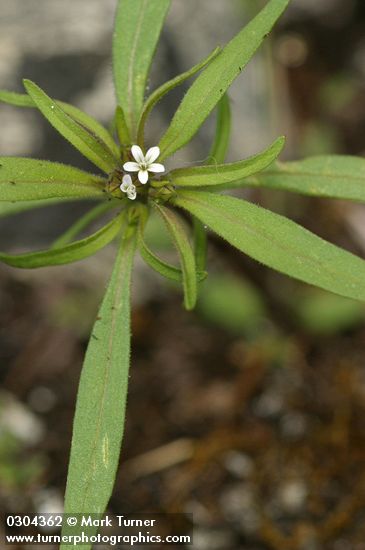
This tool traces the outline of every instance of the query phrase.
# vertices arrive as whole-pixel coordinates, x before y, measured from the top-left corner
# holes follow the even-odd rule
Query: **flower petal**
[[[128,198],[131,200],[135,200],[135,199],[137,195],[136,187],[133,184],[132,186],[127,193]]]
[[[120,186],[121,191],[128,193],[131,189],[135,189],[135,187],[130,177],[130,181],[127,179],[123,178],[123,181],[121,185]]]
[[[138,178],[140,182],[140,183],[145,184],[148,182],[149,175],[147,170],[140,170],[138,174]]]
[[[148,166],[148,171],[156,173],[160,173],[165,172],[165,166],[159,163],[153,163]]]
[[[157,145],[156,147],[149,148],[145,156],[145,161],[147,164],[151,164],[152,163],[159,157],[160,153],[160,149]]]
[[[124,170],[132,172],[138,172],[140,169],[140,167],[138,163],[136,162],[126,162],[125,164],[124,162],[123,168]]]
[[[120,189],[121,191],[127,193],[130,188],[130,184],[126,183],[127,182],[122,182],[121,186],[120,184]]]
[[[137,163],[144,163],[145,161],[145,157],[141,148],[137,145],[133,145],[131,149],[132,154],[134,158]]]

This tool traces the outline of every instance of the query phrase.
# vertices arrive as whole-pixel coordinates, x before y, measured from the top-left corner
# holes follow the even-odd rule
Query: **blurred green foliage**
[[[332,294],[311,289],[301,293],[299,298],[296,302],[296,312],[304,328],[312,332],[324,335],[333,335],[342,331],[353,328],[364,322],[365,318],[365,308],[363,303]]]
[[[1,430],[0,437],[0,485],[3,491],[8,491],[12,492],[17,491],[23,494],[30,487],[39,480],[44,470],[45,466],[43,457],[39,454],[31,455],[25,444],[14,435],[6,430]]]
[[[228,273],[222,274],[217,274],[211,273],[201,286],[197,308],[199,313],[210,322],[217,325],[234,334],[252,334],[256,332],[262,324],[265,319],[265,308],[260,295],[250,284],[241,277],[237,277]]]

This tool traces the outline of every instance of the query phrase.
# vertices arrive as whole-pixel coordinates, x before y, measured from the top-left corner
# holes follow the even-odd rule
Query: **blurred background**
[[[126,431],[117,483],[109,508],[110,514],[137,512],[188,512],[194,514],[194,550],[365,550],[365,306],[321,291],[269,271],[212,236],[209,255],[209,276],[202,288],[196,312],[185,313],[180,291],[154,274],[137,257],[133,293],[133,350]],[[89,334],[116,252],[111,245],[90,259],[68,266],[26,272],[0,266],[0,512],[61,512],[78,379]],[[233,128],[229,160],[239,160],[262,149],[281,133],[288,137],[283,159],[296,159],[317,153],[365,154],[365,5],[363,0],[292,0],[290,8],[266,43],[231,89]],[[115,107],[112,82],[111,37],[116,0],[0,0],[0,87],[22,92],[21,77],[33,79],[52,96],[75,104],[108,125]],[[150,89],[194,65],[218,44],[225,44],[265,3],[258,0],[173,0],[151,75]],[[254,189],[237,194],[291,218],[325,238],[360,255],[365,255],[365,209],[360,205]],[[64,162],[96,171],[34,111],[1,105],[0,155],[30,156]],[[90,205],[80,203],[35,211],[0,220],[0,249],[22,251],[45,247]],[[214,115],[190,146],[177,153],[169,165],[178,166],[205,161],[214,132]],[[154,112],[148,130],[148,146],[156,145],[186,88],[182,86],[169,95]],[[151,219],[148,239],[155,249],[171,257],[170,243],[157,220]]]

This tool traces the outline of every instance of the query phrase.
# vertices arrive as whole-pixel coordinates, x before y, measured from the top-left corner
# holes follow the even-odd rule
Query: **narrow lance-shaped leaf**
[[[161,259],[150,250],[145,241],[143,236],[143,232],[142,228],[139,228],[138,235],[138,249],[141,255],[144,260],[152,269],[168,279],[178,282],[182,282],[183,278],[182,274],[182,270],[176,267],[169,264]]]
[[[148,74],[163,24],[170,5],[170,0],[119,0],[116,15],[113,45],[113,67],[117,99],[124,112],[132,138],[136,137],[138,121],[142,110]]]
[[[359,157],[335,155],[312,157],[301,161],[287,162],[277,162],[266,170],[241,182],[237,186],[246,186],[265,187],[289,191],[311,196],[326,197],[365,202],[365,159]]]
[[[122,242],[109,284],[94,327],[87,351],[80,379],[73,430],[72,444],[65,499],[65,514],[103,514],[111,495],[116,474],[124,429],[130,355],[130,284],[135,245],[135,235]],[[61,550],[68,550],[75,547],[64,543]],[[83,546],[86,550],[92,544]]]
[[[181,190],[175,204],[189,211],[236,248],[269,267],[305,282],[350,298],[365,300],[365,262],[356,256],[329,243],[288,219],[245,201],[230,197],[204,192]]]
[[[28,80],[24,80],[24,85],[28,93],[44,116],[57,131],[87,158],[102,170],[107,173],[111,172],[118,163],[118,160],[112,152],[98,136],[89,131],[89,130],[69,116],[62,108],[34,83]]]
[[[26,94],[19,93],[5,90],[0,90],[0,102],[15,106],[22,107],[35,108],[36,106],[34,102],[31,97]]]
[[[120,154],[117,146],[111,135],[106,128],[91,116],[71,104],[57,100],[53,101],[60,107],[72,118],[79,123],[105,143],[106,146],[110,148],[114,155],[118,156]],[[0,90],[0,103],[2,102],[7,104],[21,107],[36,108],[37,106],[32,98],[28,95],[4,90]]]
[[[130,134],[125,118],[124,112],[122,108],[118,105],[116,109],[115,120],[116,128],[120,145],[124,147],[128,147],[131,143],[131,139]]]
[[[51,248],[55,248],[67,245],[79,234],[85,229],[93,222],[100,217],[105,213],[114,208],[120,205],[119,201],[104,201],[91,209],[82,216],[73,224],[60,236],[56,239]]]
[[[113,160],[119,157],[119,150],[117,145],[112,136],[104,126],[91,116],[73,105],[60,101],[56,101],[56,102],[68,116],[85,128],[95,139],[99,143],[100,143],[107,152],[106,154],[109,160],[110,155],[109,152],[113,155]]]
[[[189,310],[193,309],[196,303],[197,295],[197,277],[195,259],[184,227],[178,216],[170,209],[160,205],[155,204],[155,205],[165,222],[167,227],[171,234],[180,257],[183,276],[184,302],[185,307]]]
[[[232,182],[243,179],[250,175],[254,174],[267,167],[277,158],[283,148],[285,141],[285,137],[280,137],[266,150],[254,156],[238,162],[223,164],[212,164],[208,166],[199,166],[188,168],[177,169],[170,172],[169,177],[170,181],[175,185],[181,187],[205,187],[230,188]]]
[[[83,198],[104,197],[105,179],[66,165],[47,161],[24,158],[8,157],[0,157],[0,201],[29,201],[41,199],[68,198]]]
[[[153,253],[144,240],[142,228],[139,228],[138,237],[138,248],[141,255],[145,262],[155,271],[166,278],[173,281],[178,282],[183,282],[183,273],[181,269],[170,264],[166,262]],[[201,271],[197,273],[198,281],[204,280],[206,277],[206,272]]]
[[[117,236],[121,229],[123,219],[120,215],[95,233],[83,239],[64,246],[60,246],[42,251],[16,255],[0,253],[0,261],[8,265],[19,268],[29,269],[66,264],[71,263],[89,257],[108,244]]]
[[[57,204],[62,204],[66,202],[74,201],[76,198],[68,198],[64,199],[51,199],[28,201],[4,202],[0,202],[0,217],[5,217],[11,215],[17,214],[25,211],[50,206]]]
[[[196,266],[197,271],[205,271],[206,267],[207,257],[207,234],[206,229],[203,223],[197,218],[193,215],[193,231],[194,251]]]
[[[213,60],[194,82],[183,99],[168,129],[159,144],[161,151],[161,160],[171,155],[187,143],[195,134],[232,83],[249,61],[265,37],[269,32],[288,4],[289,0],[271,0],[259,14],[234,38],[228,43],[217,58]]]
[[[217,105],[217,111],[215,137],[209,156],[210,164],[220,164],[224,162],[228,150],[230,137],[231,123],[231,114],[229,98],[226,93]],[[205,270],[207,259],[207,232],[203,223],[194,216],[192,216],[193,222],[193,231],[194,251],[197,270]]]
[[[166,82],[153,92],[145,102],[138,126],[138,136],[137,141],[143,148],[144,144],[144,132],[147,119],[150,113],[157,103],[162,100],[165,95],[194,75],[206,66],[218,55],[222,48],[217,47],[203,60],[189,70]]]
[[[231,116],[230,101],[228,96],[226,93],[219,102],[217,106],[217,114],[215,138],[209,155],[211,160],[210,164],[220,164],[224,162],[228,150],[231,132]]]

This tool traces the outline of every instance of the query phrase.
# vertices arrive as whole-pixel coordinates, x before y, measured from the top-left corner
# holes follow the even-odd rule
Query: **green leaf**
[[[168,208],[155,204],[156,208],[163,218],[172,237],[179,254],[181,263],[183,277],[184,303],[186,309],[189,310],[193,309],[196,303],[197,295],[197,275],[194,254],[191,248],[185,229],[178,216]]]
[[[70,166],[52,162],[25,158],[9,157],[0,157],[0,201],[29,201],[41,199],[94,197],[103,198],[106,179],[88,173]]]
[[[225,94],[218,104],[217,108],[216,129],[215,139],[209,156],[210,160],[209,164],[219,163],[223,163],[227,152],[229,143],[231,126],[231,115],[229,99],[227,94]],[[206,270],[207,254],[207,231],[203,224],[193,215],[193,228],[194,250],[196,265],[198,270]]]
[[[10,91],[4,90],[0,90],[0,102],[15,106],[22,107],[27,107],[34,108],[35,106],[34,102],[31,97],[26,94],[22,94]]]
[[[295,315],[298,316],[302,325],[308,331],[323,335],[337,335],[342,331],[350,330],[359,325],[363,325],[365,312],[363,303],[338,296],[334,294],[326,293],[316,289],[306,289],[306,291],[296,294],[293,303],[295,310]]]
[[[116,15],[113,45],[113,67],[117,99],[124,112],[132,138],[136,137],[138,121],[142,110],[148,74],[163,24],[170,5],[170,0],[119,0]]]
[[[119,157],[119,150],[109,131],[101,124],[91,116],[71,104],[58,100],[54,100],[56,104],[60,107],[72,118],[79,123],[105,143],[106,146],[109,147],[115,156]],[[37,106],[33,100],[29,95],[0,90],[0,102],[16,106],[23,107],[36,108]]]
[[[118,147],[108,130],[91,116],[74,106],[60,101],[55,102],[61,107],[66,114],[81,126],[85,128],[98,143],[107,151],[106,153],[108,160],[110,156],[114,161],[119,158],[120,154]]]
[[[0,202],[0,217],[5,217],[11,215],[20,213],[28,210],[40,208],[54,205],[59,204],[73,200],[73,198],[69,199],[48,199],[36,201],[27,201],[5,202]]]
[[[131,139],[128,127],[126,122],[124,113],[122,108],[118,105],[116,109],[115,119],[116,123],[116,128],[120,144],[124,147],[127,147],[131,145]]]
[[[235,335],[240,336],[246,335],[250,337],[262,332],[264,318],[269,316],[265,313],[264,300],[259,290],[252,285],[241,276],[233,275],[228,272],[223,274],[217,273],[210,274],[207,280],[200,290],[197,305],[197,309],[200,315],[203,315],[205,319],[214,324]]]
[[[124,239],[115,264],[109,285],[99,312],[88,347],[80,379],[73,430],[72,444],[65,499],[65,513],[72,514],[102,514],[107,506],[112,491],[118,465],[121,445],[124,429],[130,355],[130,282],[135,246],[135,236],[128,240]],[[63,544],[62,550],[75,548],[71,545]],[[89,549],[92,544],[84,546]]]
[[[38,108],[56,130],[88,159],[106,173],[110,173],[118,164],[118,160],[111,151],[99,137],[88,129],[82,124],[76,121],[68,114],[53,100],[35,84],[28,80],[24,80],[24,85],[28,93]]]
[[[267,149],[259,154],[239,162],[215,165],[199,166],[188,168],[177,169],[170,172],[169,177],[170,181],[175,185],[181,187],[202,187],[206,186],[211,187],[219,186],[219,188],[228,188],[232,187],[232,182],[240,181],[248,176],[256,173],[270,165],[277,157],[280,153],[284,145],[285,141],[285,137],[280,137]]]
[[[161,151],[161,160],[171,155],[190,141],[195,134],[225,93],[232,83],[249,61],[265,37],[269,32],[288,4],[289,0],[271,0],[259,14],[237,35],[225,47],[220,55],[215,59],[209,65],[194,82],[183,99],[168,129],[159,144]]]
[[[166,278],[173,281],[178,282],[183,282],[183,273],[181,269],[170,264],[164,261],[151,251],[151,250],[147,245],[144,239],[141,227],[138,232],[138,248],[141,256],[150,267],[155,271]],[[206,278],[206,272],[202,270],[197,274],[199,282]]]
[[[327,197],[365,202],[365,159],[360,157],[336,155],[334,156],[324,156],[312,157],[301,161],[287,162],[278,162],[263,172],[248,179],[242,183],[246,186],[265,187],[284,190],[319,197]]]
[[[183,278],[182,274],[182,270],[176,267],[171,265],[157,257],[150,249],[147,245],[144,239],[142,231],[140,227],[138,234],[138,248],[140,253],[142,257],[145,261],[152,269],[168,279],[179,282],[182,282]]]
[[[211,193],[181,190],[175,204],[186,209],[235,247],[260,262],[276,270],[308,283],[350,298],[365,300],[365,262],[358,257],[327,242],[290,220],[248,202],[231,197]]]
[[[162,98],[169,92],[194,75],[206,66],[218,55],[222,48],[217,47],[203,60],[189,70],[181,74],[165,83],[153,92],[145,102],[138,126],[138,136],[137,141],[143,148],[144,144],[144,132],[147,119],[151,111]]]
[[[0,261],[8,265],[19,268],[31,269],[48,266],[67,264],[83,259],[92,255],[108,244],[117,236],[121,229],[123,221],[123,217],[119,215],[97,232],[88,237],[68,245],[37,252],[28,253],[19,255],[11,255],[0,252]]]
[[[105,213],[113,208],[117,207],[121,203],[118,201],[112,202],[106,201],[99,204],[90,210],[82,216],[69,228],[53,243],[52,248],[55,248],[67,245],[79,234],[86,228],[94,221],[100,217]]]
[[[207,233],[205,228],[203,224],[193,215],[193,231],[194,251],[196,266],[196,270],[204,272],[206,268],[207,256]]]
[[[106,128],[92,117],[81,110],[74,106],[60,101],[56,101],[56,104],[72,119],[82,127],[86,129],[97,142],[106,150],[106,154],[109,158],[111,155],[114,161],[119,158],[120,154],[119,149],[112,136]]]
[[[229,145],[231,129],[231,113],[229,97],[226,93],[219,102],[217,107],[217,115],[215,139],[211,150],[209,156],[211,160],[210,164],[220,164],[224,162]]]

